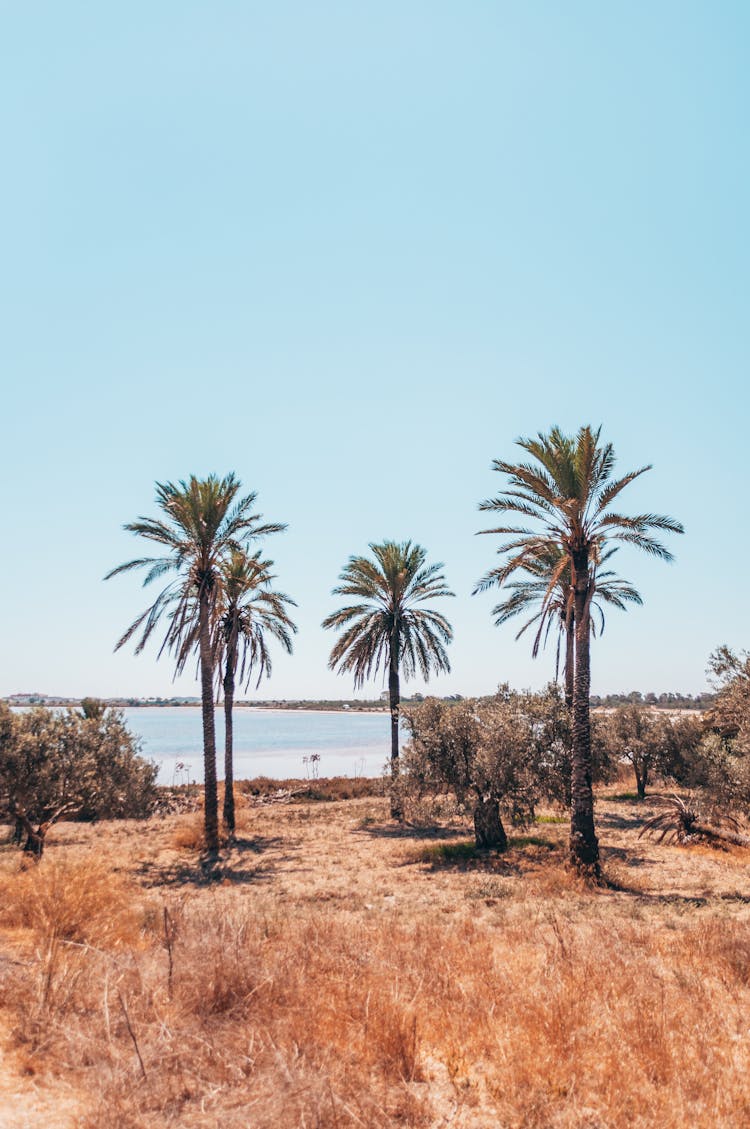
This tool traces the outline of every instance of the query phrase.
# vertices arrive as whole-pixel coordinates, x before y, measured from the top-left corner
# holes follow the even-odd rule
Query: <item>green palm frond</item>
[[[647,465],[613,480],[615,456],[612,444],[601,444],[601,430],[586,426],[581,428],[575,437],[565,436],[557,426],[533,438],[519,439],[518,444],[534,461],[515,464],[494,459],[493,468],[508,477],[508,488],[497,497],[480,503],[480,510],[517,514],[536,519],[533,527],[508,525],[480,531],[508,538],[499,545],[498,554],[504,561],[480,580],[473,591],[478,592],[494,585],[503,586],[518,571],[533,575],[532,558],[543,555],[545,545],[568,555],[582,553],[594,566],[603,561],[612,550],[612,541],[632,544],[649,554],[670,561],[673,554],[652,534],[656,532],[683,533],[683,526],[673,518],[655,513],[644,513],[630,516],[609,511],[609,506],[631,482],[651,468]],[[504,603],[494,611],[504,621],[507,616]]]
[[[533,459],[516,464],[494,459],[493,468],[507,477],[508,487],[495,498],[480,502],[480,510],[518,515],[533,520],[527,525],[503,525],[480,532],[498,534],[502,539],[497,551],[501,561],[477,582],[474,593],[493,587],[505,588],[507,594],[492,610],[498,626],[519,615],[528,615],[516,637],[535,627],[534,654],[544,645],[555,622],[561,635],[572,626],[573,558],[576,553],[587,562],[589,602],[593,635],[604,629],[604,606],[622,609],[643,602],[636,589],[604,566],[621,543],[631,544],[649,554],[669,562],[673,555],[653,533],[683,533],[683,526],[673,518],[653,513],[626,515],[608,510],[611,504],[630,483],[652,468],[645,466],[614,479],[615,456],[612,444],[601,444],[601,428],[582,427],[575,437],[565,436],[557,426],[548,433],[517,441],[520,448]]]
[[[135,653],[140,653],[159,626],[164,632],[158,655],[168,652],[174,656],[177,675],[197,648],[199,600],[201,596],[208,601],[210,616],[214,621],[223,583],[223,561],[234,552],[243,552],[250,540],[286,528],[278,523],[265,523],[253,509],[257,496],[254,492],[238,499],[241,482],[231,473],[223,478],[211,475],[204,479],[197,478],[156,484],[156,502],[164,518],[140,517],[124,526],[125,530],[167,549],[166,555],[158,557],[139,557],[118,566],[107,573],[105,579],[134,570],[144,570],[144,587],[173,572],[176,576],[159,594],[149,608],[135,619],[116,644],[116,650],[136,638]]]
[[[293,648],[292,637],[298,629],[289,615],[289,609],[297,604],[286,594],[273,590],[272,561],[262,559],[260,551],[250,554],[242,549],[233,549],[222,562],[220,594],[218,598],[213,636],[218,680],[231,664],[231,677],[237,674],[240,684],[247,687],[253,675],[257,673],[256,689],[264,676],[270,677],[272,670],[272,656],[268,643],[273,639],[289,654]]]
[[[332,594],[355,598],[359,601],[339,609],[323,621],[323,628],[342,631],[331,652],[328,666],[342,673],[353,673],[356,688],[388,666],[394,658],[406,679],[418,671],[426,681],[432,673],[450,670],[446,648],[453,636],[451,627],[446,618],[432,609],[421,607],[426,601],[453,596],[442,574],[443,564],[428,564],[423,547],[409,541],[401,543],[386,541],[369,545],[371,557],[350,557]]]

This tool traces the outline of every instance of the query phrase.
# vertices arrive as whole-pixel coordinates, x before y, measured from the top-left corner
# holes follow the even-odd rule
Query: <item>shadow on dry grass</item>
[[[376,838],[388,840],[403,840],[407,839],[422,840],[428,839],[453,840],[463,838],[467,835],[464,827],[452,828],[434,824],[417,824],[406,821],[401,823],[394,821],[383,823],[375,821],[368,822],[362,821],[355,830]]]

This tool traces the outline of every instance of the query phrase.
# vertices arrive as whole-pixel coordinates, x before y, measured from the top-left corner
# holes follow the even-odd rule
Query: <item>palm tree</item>
[[[240,550],[252,539],[286,528],[278,524],[261,524],[261,516],[252,511],[257,496],[254,492],[236,500],[242,483],[231,473],[221,479],[214,474],[203,480],[192,476],[187,482],[156,484],[156,502],[164,515],[163,519],[140,517],[123,528],[163,548],[163,556],[136,558],[113,569],[104,579],[136,569],[146,569],[144,586],[171,574],[176,574],[147,609],[131,625],[116,644],[116,651],[140,632],[134,653],[140,653],[163,618],[169,621],[158,655],[166,650],[176,655],[177,671],[181,670],[197,643],[202,697],[205,795],[205,837],[208,854],[215,857],[219,847],[215,735],[213,695],[214,665],[212,625],[222,581],[221,562],[229,553]]]
[[[585,425],[574,438],[565,435],[556,427],[534,439],[521,439],[517,443],[534,461],[515,464],[496,459],[492,467],[509,478],[508,486],[498,497],[482,502],[479,509],[516,515],[528,520],[531,527],[506,525],[483,531],[511,537],[497,549],[505,562],[495,570],[495,583],[501,585],[539,559],[540,555],[557,548],[561,556],[549,572],[542,606],[546,609],[567,569],[569,573],[575,640],[575,671],[573,697],[572,797],[570,847],[571,859],[578,868],[596,878],[600,877],[598,841],[595,833],[591,771],[590,692],[590,630],[592,602],[596,593],[595,564],[602,558],[610,541],[631,544],[662,560],[671,561],[672,555],[655,537],[653,531],[683,533],[683,525],[669,517],[650,513],[628,516],[610,510],[612,504],[626,486],[651,468],[647,465],[613,480],[615,456],[612,444],[600,444],[600,430]]]
[[[525,564],[520,579],[506,584],[509,595],[492,609],[496,626],[500,626],[521,613],[533,612],[514,637],[518,640],[531,626],[537,626],[531,653],[536,659],[540,648],[545,646],[555,624],[558,630],[556,653],[555,681],[559,675],[561,648],[565,643],[563,674],[566,706],[572,709],[574,681],[575,628],[574,607],[567,554],[558,546],[550,545]],[[628,602],[642,605],[642,598],[637,590],[609,569],[602,571],[601,567],[618,549],[612,548],[591,564],[593,593],[590,610],[597,615],[591,617],[591,633],[594,638],[603,632],[605,626],[604,603],[626,611]],[[493,569],[480,580],[474,590],[475,594],[497,584],[498,569]],[[565,557],[565,568],[559,572],[554,592],[548,593],[549,576],[560,562]]]
[[[344,629],[330,654],[329,667],[340,672],[353,672],[355,689],[383,667],[387,668],[391,725],[391,773],[394,784],[399,772],[399,714],[401,673],[407,680],[419,670],[426,682],[432,672],[449,672],[450,666],[445,647],[453,638],[451,626],[442,614],[422,606],[426,601],[455,595],[447,588],[441,564],[426,565],[426,549],[409,541],[402,543],[387,541],[369,545],[372,557],[351,557],[340,576],[340,582],[332,594],[353,597],[359,602],[344,607],[323,620],[323,628]],[[391,813],[394,818],[401,818],[401,806],[394,788],[391,797]]]
[[[217,677],[223,680],[225,725],[225,780],[223,820],[231,835],[235,829],[235,813],[233,779],[233,710],[236,675],[246,688],[257,670],[256,689],[264,675],[270,677],[272,668],[269,638],[276,639],[288,653],[292,653],[292,636],[297,630],[286,609],[297,604],[288,596],[272,590],[270,586],[275,577],[270,571],[273,561],[261,559],[259,551],[252,555],[235,548],[221,564],[222,583],[215,637],[215,650],[217,662]]]

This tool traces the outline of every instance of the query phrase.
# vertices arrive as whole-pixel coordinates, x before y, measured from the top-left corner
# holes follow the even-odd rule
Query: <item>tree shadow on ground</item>
[[[603,852],[608,857],[616,860],[631,868],[650,867],[659,866],[659,861],[645,854],[634,854],[630,848],[617,847],[607,845]]]
[[[404,866],[424,865],[429,873],[448,872],[456,872],[482,874],[506,877],[521,877],[524,872],[519,862],[493,851],[478,851],[474,854],[461,857],[460,855],[427,857],[418,855],[402,861],[399,865]]]
[[[136,873],[144,887],[190,886],[201,887],[216,885],[244,885],[266,883],[273,878],[276,868],[271,860],[250,863],[247,855],[259,856],[281,845],[289,846],[288,842],[278,837],[241,837],[237,838],[214,859],[204,855],[162,862],[147,859],[138,866]],[[282,857],[287,858],[292,857],[287,853]],[[275,855],[276,860],[283,856]]]
[[[639,815],[629,816],[624,816],[617,813],[603,812],[597,816],[597,823],[599,827],[625,831],[640,829],[655,811],[643,810]]]
[[[509,834],[507,850],[501,852],[496,849],[478,847],[472,838],[438,842],[417,847],[400,862],[399,866],[425,865],[432,871],[453,871],[520,876],[530,870],[546,866],[559,860],[561,845],[533,835]]]
[[[696,909],[702,908],[719,899],[715,897],[696,895],[687,895],[671,892],[657,893],[640,889],[605,874],[602,880],[602,888],[610,892],[628,895],[644,905],[667,906],[680,906],[685,908]]]
[[[447,828],[434,825],[420,825],[408,823],[395,823],[389,824],[360,825],[354,828],[353,832],[366,834],[376,838],[394,839],[439,840],[444,840],[448,841],[465,838],[467,834],[467,828]]]

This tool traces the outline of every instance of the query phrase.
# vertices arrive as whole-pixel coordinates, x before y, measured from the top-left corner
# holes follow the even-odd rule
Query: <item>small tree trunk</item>
[[[233,708],[236,659],[236,639],[232,635],[227,643],[225,676],[223,684],[224,692],[225,738],[225,772],[223,818],[224,823],[230,835],[234,836],[235,828],[235,810],[233,780]]]
[[[500,851],[505,851],[508,845],[507,836],[500,817],[499,804],[497,798],[486,798],[480,796],[477,800],[473,811],[476,847],[481,848],[494,848]]]
[[[574,585],[575,613],[575,670],[572,736],[570,855],[572,864],[584,874],[597,880],[600,876],[599,851],[594,822],[590,717],[590,639],[588,550],[574,553],[572,558]]]
[[[399,769],[399,721],[400,693],[399,666],[399,643],[397,625],[394,625],[391,641],[389,668],[389,699],[391,723],[391,818],[403,821],[403,809],[398,787]]]
[[[202,587],[199,596],[199,636],[202,702],[203,741],[204,749],[204,822],[206,849],[209,855],[216,856],[219,850],[217,780],[213,687],[213,660],[210,636],[208,593]]]
[[[23,839],[24,831],[24,823],[20,817],[16,816],[14,820],[14,826],[12,842],[16,846],[20,847]]]
[[[40,861],[43,855],[45,839],[47,827],[43,825],[36,830],[31,827],[28,828],[26,841],[23,848],[24,855],[31,855],[36,861]]]

